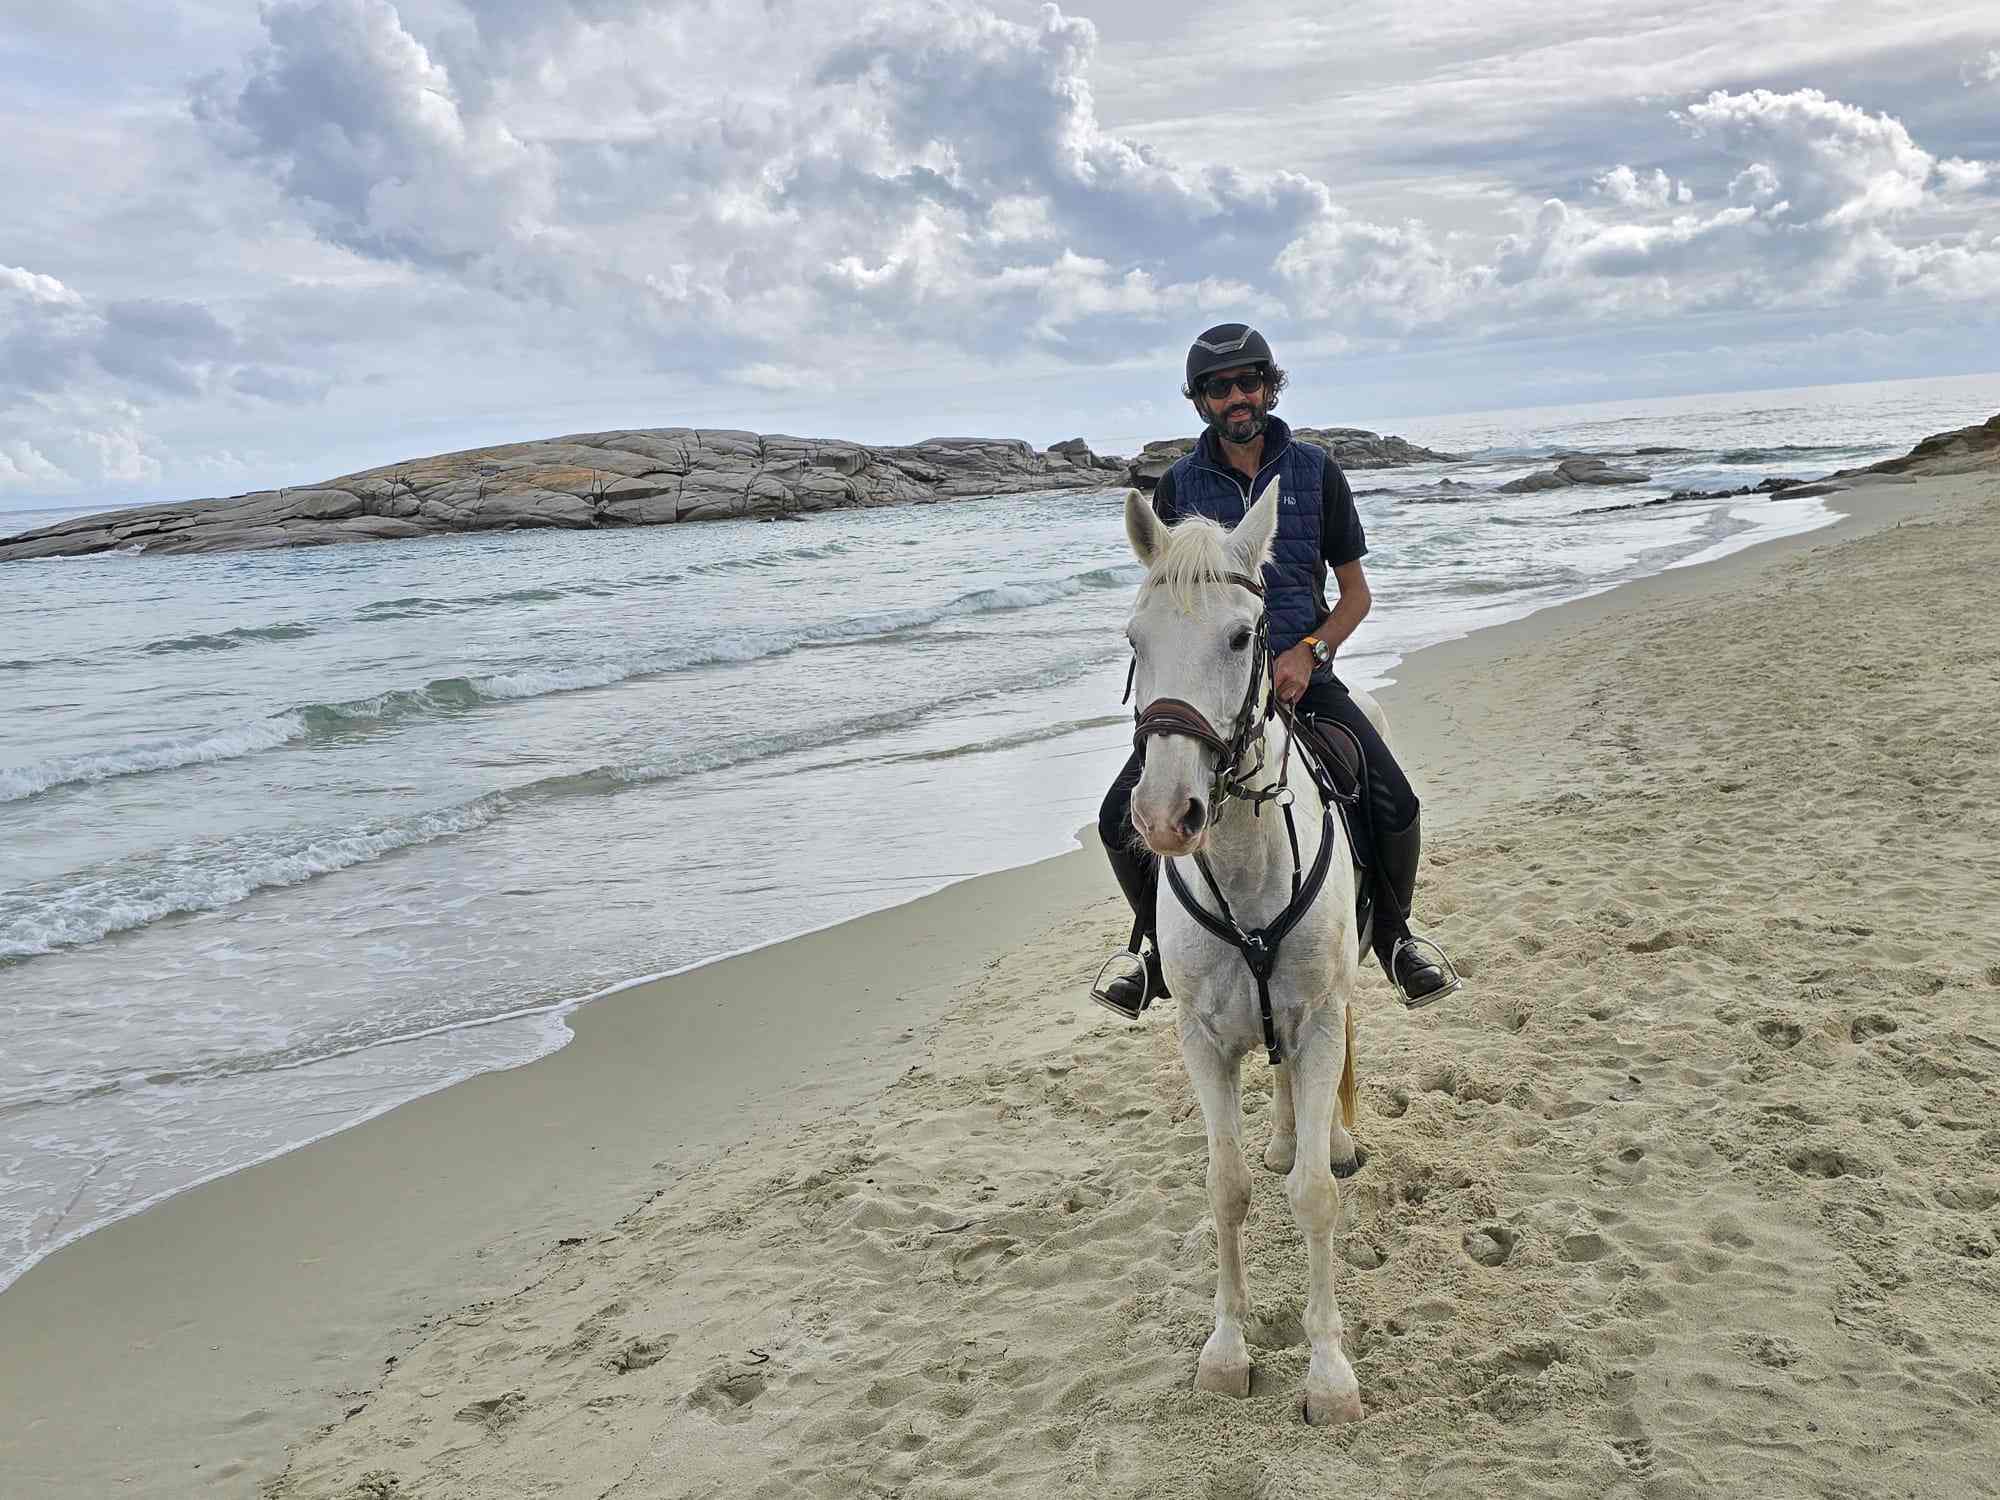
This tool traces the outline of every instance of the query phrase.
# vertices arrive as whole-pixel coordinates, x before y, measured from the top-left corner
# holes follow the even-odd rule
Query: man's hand
[[[1285,651],[1274,660],[1272,671],[1273,686],[1279,700],[1286,705],[1294,704],[1309,686],[1315,665],[1310,648],[1302,642]]]

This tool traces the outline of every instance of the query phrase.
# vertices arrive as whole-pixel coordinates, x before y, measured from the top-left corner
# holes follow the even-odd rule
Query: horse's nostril
[[[1190,798],[1187,809],[1180,820],[1180,826],[1183,833],[1191,836],[1202,829],[1206,821],[1206,810],[1201,798]]]

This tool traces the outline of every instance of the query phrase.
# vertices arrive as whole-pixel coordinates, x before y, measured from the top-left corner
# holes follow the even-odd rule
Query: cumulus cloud
[[[202,399],[224,389],[255,390],[259,383],[283,384],[289,372],[254,360],[237,334],[204,305],[181,300],[135,299],[96,303],[54,276],[20,267],[0,266],[0,454],[0,488],[55,493],[89,483],[142,483],[160,476],[160,465],[149,449],[141,408],[165,401]],[[296,393],[256,392],[274,400],[298,399]]]
[[[697,372],[720,404],[786,412],[869,369],[1042,373],[1065,364],[1115,366],[1171,348],[1204,321],[1251,316],[1293,348],[1369,354],[1558,328],[1621,331],[1701,310],[1759,311],[1978,300],[2000,291],[1994,170],[1970,135],[1949,140],[1817,90],[1719,92],[1619,111],[1602,155],[1512,171],[1497,154],[1418,199],[1453,217],[1428,221],[1380,195],[1366,212],[1329,177],[1279,169],[1288,143],[1261,130],[1179,132],[1172,152],[1100,118],[1096,28],[1055,5],[1009,20],[973,0],[865,0],[860,10],[736,0],[269,0],[250,44],[192,91],[188,134],[237,219],[217,228],[257,247],[255,291],[137,293],[144,277],[96,280],[40,250],[0,273],[0,434],[14,475],[29,473],[28,449],[64,472],[141,474],[156,413],[343,401],[350,412],[439,356],[476,375],[535,368],[575,387]],[[1249,115],[1267,120],[1285,108],[1246,73],[1231,82]],[[1579,184],[1551,198],[1541,182]]]
[[[1961,72],[1961,79],[1967,87],[1971,87],[2000,80],[2000,48],[1995,48],[1965,64]]]
[[[42,494],[58,493],[75,488],[77,482],[74,477],[51,461],[25,439],[0,440],[0,493],[12,491]]]
[[[1049,4],[1027,25],[951,0],[884,0],[850,23],[775,5],[727,14],[700,0],[663,15],[635,0],[577,0],[551,5],[463,0],[422,40],[390,0],[284,0],[266,10],[267,43],[233,82],[208,85],[199,108],[229,151],[267,174],[330,239],[360,254],[445,274],[590,317],[664,361],[697,360],[773,390],[826,360],[933,343],[968,352],[1104,360],[1216,308],[1390,338],[1445,324],[1491,328],[1564,309],[1581,316],[1912,286],[1954,296],[1981,280],[1951,256],[1899,241],[1896,226],[1943,196],[1984,186],[1986,164],[1929,154],[1900,122],[1810,90],[1714,92],[1674,116],[1727,166],[1714,188],[1724,205],[1698,213],[1692,180],[1620,163],[1596,175],[1588,202],[1527,205],[1521,226],[1485,242],[1443,238],[1421,221],[1382,223],[1345,211],[1325,182],[1246,164],[1179,161],[1102,126],[1091,86],[1094,26]],[[701,77],[695,63],[723,24],[763,60],[757,76]]]
[[[1662,170],[1656,169],[1649,175],[1641,175],[1628,166],[1621,164],[1598,176],[1593,183],[1596,192],[1625,207],[1638,208],[1664,208],[1672,204],[1688,204],[1694,199],[1692,189],[1684,182],[1675,182]]]

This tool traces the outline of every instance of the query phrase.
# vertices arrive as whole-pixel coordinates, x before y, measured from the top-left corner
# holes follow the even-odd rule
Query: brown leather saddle
[[[1361,953],[1365,956],[1371,951],[1373,934],[1374,880],[1360,852],[1371,845],[1363,822],[1369,815],[1366,763],[1359,739],[1339,721],[1302,712],[1288,715],[1297,753],[1320,793],[1342,822],[1355,873],[1357,930]]]

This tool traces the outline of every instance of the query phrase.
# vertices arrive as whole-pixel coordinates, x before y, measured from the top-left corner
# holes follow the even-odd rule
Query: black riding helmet
[[[1249,365],[1261,365],[1268,369],[1274,364],[1272,352],[1263,335],[1247,324],[1231,322],[1215,326],[1200,334],[1189,348],[1186,364],[1186,389],[1191,393],[1198,393],[1198,382],[1209,373]]]

